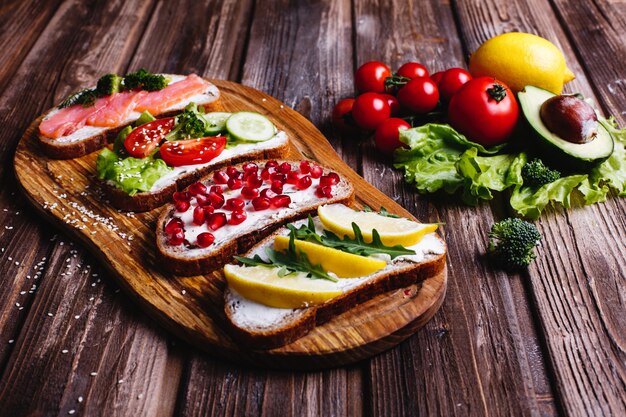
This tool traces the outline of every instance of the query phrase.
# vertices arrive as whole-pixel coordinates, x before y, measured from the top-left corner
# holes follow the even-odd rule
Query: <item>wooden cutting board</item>
[[[36,136],[39,120],[35,120],[28,128],[18,145],[14,159],[16,176],[25,194],[35,207],[70,236],[81,241],[113,275],[124,290],[154,318],[171,332],[209,353],[236,361],[277,368],[308,369],[338,366],[364,359],[394,346],[412,334],[432,317],[443,301],[447,280],[445,271],[417,285],[381,295],[331,320],[293,343],[277,349],[252,351],[232,340],[224,330],[222,306],[223,278],[220,273],[190,277],[174,277],[160,270],[155,261],[156,252],[154,226],[160,210],[136,214],[120,212],[106,204],[94,183],[96,153],[72,160],[52,160],[45,157],[39,148]],[[228,81],[213,80],[222,92],[222,100],[226,111],[251,110],[267,115],[292,141],[291,157],[297,159],[305,156],[332,168],[350,179],[355,186],[357,206],[367,205],[376,209],[382,206],[399,215],[411,217],[409,213],[355,173],[341,160],[324,137],[306,118],[274,98],[252,88]]]

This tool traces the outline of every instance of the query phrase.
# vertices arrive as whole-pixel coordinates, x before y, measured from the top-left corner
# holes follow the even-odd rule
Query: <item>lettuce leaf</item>
[[[534,220],[538,218],[545,207],[550,203],[559,203],[568,208],[570,205],[570,197],[575,188],[588,178],[584,173],[583,175],[573,175],[560,178],[552,183],[546,184],[538,188],[527,186],[517,186],[512,193],[510,200],[510,204],[515,211],[522,216]]]
[[[96,163],[96,167],[99,179],[111,181],[117,187],[132,196],[139,192],[149,191],[157,180],[168,173],[172,170],[162,159],[158,159],[151,157],[141,158],[141,159],[130,157],[123,158],[107,148],[104,148],[98,156]]]

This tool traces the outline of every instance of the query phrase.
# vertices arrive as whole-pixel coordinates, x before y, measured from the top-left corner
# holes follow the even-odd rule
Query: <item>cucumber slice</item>
[[[212,112],[202,115],[207,122],[206,132],[210,135],[215,135],[226,130],[226,122],[233,113],[223,112]]]
[[[252,142],[259,142],[271,139],[276,133],[276,129],[272,122],[264,116],[258,113],[252,112],[239,112],[233,114],[226,122],[226,128],[233,137],[238,140]]]

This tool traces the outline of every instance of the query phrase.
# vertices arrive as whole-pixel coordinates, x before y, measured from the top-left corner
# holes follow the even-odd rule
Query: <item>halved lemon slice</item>
[[[341,294],[342,292],[335,283],[327,280],[306,278],[306,273],[296,272],[282,277],[278,275],[279,268],[273,268],[261,266],[244,266],[229,264],[224,266],[224,273],[229,286],[245,298],[252,300],[271,307],[282,308],[300,308],[320,304]]]
[[[401,244],[405,247],[415,245],[427,234],[433,232],[438,228],[438,224],[421,224],[405,218],[396,218],[384,216],[374,212],[356,211],[342,204],[321,205],[318,209],[318,215],[325,228],[341,237],[348,235],[351,239],[355,237],[351,224],[354,222],[358,225],[366,242],[372,242],[372,230],[376,229],[380,235],[382,243],[389,246]]]
[[[305,241],[295,240],[294,243],[297,251],[306,254],[309,261],[314,265],[319,264],[325,271],[334,273],[338,278],[351,278],[367,276],[382,269],[387,265],[385,261],[366,257],[345,252],[336,249]],[[285,236],[275,236],[274,249],[278,251],[286,251],[289,245],[289,237]]]

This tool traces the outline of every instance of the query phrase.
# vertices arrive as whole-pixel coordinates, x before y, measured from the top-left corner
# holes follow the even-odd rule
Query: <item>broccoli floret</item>
[[[176,123],[173,129],[166,136],[166,140],[172,140],[204,137],[206,132],[207,122],[199,111],[197,105],[194,103],[190,103],[181,114],[176,117]]]
[[[97,83],[96,89],[96,93],[100,96],[107,96],[116,93],[120,91],[123,78],[115,74],[106,74],[99,79]]]
[[[542,237],[535,225],[526,221],[516,218],[508,218],[493,225],[489,234],[489,241],[488,252],[506,269],[513,270],[523,268],[529,265],[536,257],[533,250],[539,243]]]
[[[538,187],[555,181],[561,177],[561,175],[559,171],[551,169],[545,165],[540,159],[533,159],[533,160],[525,164],[522,169],[522,176],[524,184],[533,187]]]
[[[124,87],[127,89],[137,89],[137,88],[148,91],[155,91],[163,89],[168,84],[166,78],[162,75],[153,74],[142,68],[135,72],[127,74],[124,78]]]

